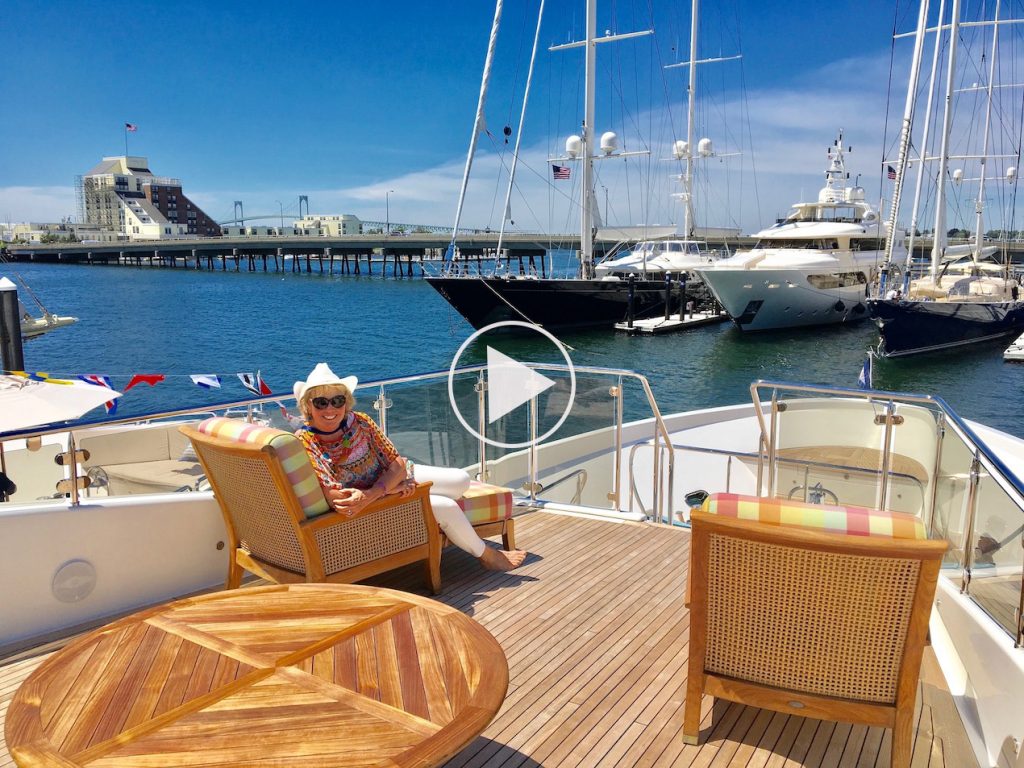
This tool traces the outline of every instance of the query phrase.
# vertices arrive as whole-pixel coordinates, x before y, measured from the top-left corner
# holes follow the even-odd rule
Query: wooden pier
[[[9,261],[25,262],[167,268],[215,271],[337,274],[342,275],[387,275],[397,277],[421,276],[426,273],[425,264],[441,262],[451,239],[450,235],[425,233],[409,235],[352,235],[335,238],[323,237],[223,237],[202,239],[97,243],[84,242],[10,246],[7,255]],[[499,255],[497,234],[485,233],[459,237],[455,271],[479,275],[500,256],[510,271],[547,277],[547,252],[556,249],[578,249],[578,237],[553,238],[521,234],[504,236]],[[600,245],[596,253],[604,255]]]

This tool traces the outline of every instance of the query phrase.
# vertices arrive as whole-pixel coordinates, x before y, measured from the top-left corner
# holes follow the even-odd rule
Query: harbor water
[[[6,264],[2,273],[18,283],[21,299],[32,309],[31,298],[17,280],[22,278],[53,314],[78,316],[80,322],[25,343],[25,367],[57,376],[100,374],[110,376],[115,389],[123,389],[134,374],[160,374],[167,377],[155,386],[138,385],[119,400],[119,417],[247,398],[235,373],[258,371],[275,394],[290,395],[293,382],[324,359],[341,375],[357,374],[361,381],[447,369],[458,348],[474,330],[422,279],[304,274],[193,271],[181,269],[30,264]],[[575,365],[629,368],[647,376],[663,413],[748,402],[750,383],[761,379],[855,387],[868,349],[877,343],[878,333],[870,320],[852,325],[743,334],[729,322],[664,336],[632,337],[611,331],[562,334]],[[1024,438],[1024,365],[1004,362],[1001,353],[1011,339],[952,353],[911,359],[875,361],[874,388],[941,396],[962,416]],[[506,339],[502,350],[523,360],[551,352],[539,338]],[[222,389],[205,391],[191,383],[190,374],[221,374]]]

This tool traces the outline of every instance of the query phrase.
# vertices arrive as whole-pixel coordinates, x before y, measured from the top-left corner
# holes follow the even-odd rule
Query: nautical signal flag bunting
[[[177,374],[133,374],[128,377],[128,381],[121,391],[125,393],[141,384],[146,384],[152,387],[169,379],[187,378],[191,383],[205,390],[218,389],[222,388],[222,375],[214,373],[181,375]],[[53,384],[72,384],[72,379],[77,379],[90,384],[114,390],[115,388],[109,375],[91,373],[87,374],[66,374],[67,378],[59,378],[46,372],[6,371],[0,370],[3,373],[19,376],[26,379]],[[261,371],[256,373],[246,372],[234,374],[245,388],[254,395],[265,396],[273,394],[272,388],[262,379]],[[106,403],[107,413],[111,415],[117,413],[118,402],[113,399]]]

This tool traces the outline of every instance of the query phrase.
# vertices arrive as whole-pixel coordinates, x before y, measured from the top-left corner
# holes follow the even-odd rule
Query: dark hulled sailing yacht
[[[922,2],[899,149],[890,224],[896,221],[911,145],[926,148],[916,160],[917,179],[907,255],[901,280],[888,284],[889,268],[883,271],[879,297],[869,301],[869,309],[880,330],[879,354],[885,357],[899,357],[960,347],[1024,332],[1024,302],[1019,300],[1019,286],[1007,265],[990,261],[999,249],[985,241],[985,214],[994,181],[1001,181],[1012,190],[1016,188],[1022,126],[1006,123],[1018,118],[1019,109],[999,109],[998,102],[1002,86],[996,65],[1001,44],[1000,31],[1008,20],[997,18],[962,20],[954,11],[950,20],[938,20],[930,93],[937,92],[938,52],[943,49],[943,35],[948,35],[944,114],[937,137],[939,149],[930,151],[930,116],[920,121],[917,141],[911,141],[914,114],[931,115],[931,108],[914,111],[927,22],[927,2]],[[912,278],[913,239],[923,199],[922,188],[926,178],[939,180],[934,191],[935,221],[929,273]],[[969,182],[976,183],[976,195],[949,193],[959,199],[974,202],[974,234],[969,244],[949,246],[947,234],[947,192]],[[956,68],[958,47],[976,43],[977,52],[960,52],[968,60],[972,79],[980,74],[988,81],[962,89]],[[980,150],[957,155],[951,153],[951,135],[979,136]],[[956,102],[980,105],[981,115],[971,122],[953,123]],[[950,169],[951,160],[965,162],[977,170],[976,178],[965,178],[963,168]],[[1007,27],[1010,35],[1020,35],[1012,25]],[[1015,200],[1015,192],[998,198]],[[887,244],[891,268],[892,242]],[[966,119],[963,107],[956,113]],[[1014,84],[1012,93],[1019,94],[1019,87]]]
[[[596,36],[596,0],[587,0],[585,104],[581,135],[568,138],[564,160],[580,161],[582,194],[579,266],[576,275],[561,278],[514,275],[473,276],[453,273],[454,259],[449,259],[441,275],[426,277],[428,283],[476,328],[507,320],[531,322],[549,329],[609,328],[626,319],[630,311],[635,319],[655,317],[678,309],[677,302],[706,295],[691,283],[684,299],[676,289],[666,290],[666,277],[679,278],[685,275],[677,261],[635,259],[643,268],[595,270],[593,241],[595,212],[593,160],[644,153],[617,153],[615,134],[602,134],[599,155],[594,137],[595,89],[595,44],[648,33]],[[695,158],[693,140],[693,70],[696,65],[696,0],[693,3],[690,58],[691,82],[687,141],[677,141],[672,148],[676,159],[686,161],[683,198],[686,203],[685,232],[688,255],[692,239],[692,165]],[[694,265],[709,261],[706,246],[699,250]],[[699,145],[702,155],[711,156],[711,143],[705,138]],[[641,242],[632,252],[641,254],[649,242]],[[581,47],[576,42],[552,48]]]

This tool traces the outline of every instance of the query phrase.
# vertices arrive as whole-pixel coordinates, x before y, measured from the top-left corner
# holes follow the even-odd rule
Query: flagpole
[[[128,157],[128,125],[126,122],[124,125],[124,132],[125,152],[125,156]]]

